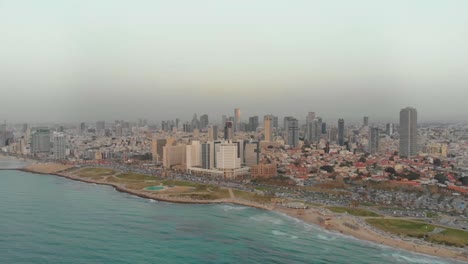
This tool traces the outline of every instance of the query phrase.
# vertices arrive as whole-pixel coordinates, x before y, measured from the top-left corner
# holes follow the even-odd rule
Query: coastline
[[[170,197],[166,195],[154,193],[149,193],[143,190],[138,190],[127,188],[120,184],[76,176],[62,170],[53,172],[45,171],[41,171],[26,167],[15,169],[21,171],[31,173],[49,175],[53,175],[77,181],[88,183],[111,186],[117,191],[137,196],[143,198],[173,203],[192,204],[222,204],[229,203],[282,213],[299,220],[319,226],[327,230],[377,244],[397,248],[416,253],[467,262],[468,260],[468,252],[465,250],[436,245],[432,245],[425,242],[418,242],[413,239],[398,238],[386,233],[377,231],[365,223],[363,218],[342,214],[330,213],[322,208],[314,207],[307,209],[292,209],[272,204],[262,204],[237,198],[228,198],[212,200],[197,200],[190,198]]]

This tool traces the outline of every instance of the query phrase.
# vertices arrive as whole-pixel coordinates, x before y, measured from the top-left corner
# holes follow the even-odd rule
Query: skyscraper
[[[209,123],[208,115],[206,114],[205,114],[201,116],[200,119],[200,129],[204,130],[205,129],[206,129]]]
[[[65,138],[63,133],[59,132],[54,132],[53,135],[53,151],[54,159],[57,160],[63,160],[66,158],[65,147]]]
[[[320,140],[321,132],[321,120],[318,118],[316,118],[312,120],[309,120],[308,119],[306,131],[307,130],[306,136],[307,134],[307,138],[306,138],[309,143],[316,143]]]
[[[228,121],[225,123],[224,132],[224,139],[227,140],[232,140],[233,138],[233,125],[232,121]]]
[[[273,116],[271,115],[267,115],[265,116],[264,117],[264,140],[268,142],[271,142],[272,140],[272,128]]]
[[[209,141],[213,141],[218,139],[218,126],[214,125],[210,125],[208,128],[208,139]]]
[[[339,119],[338,122],[338,144],[341,146],[345,145],[344,144],[344,119]]]
[[[408,107],[400,110],[400,128],[399,132],[400,136],[400,156],[407,158],[415,156],[417,153],[417,110],[414,108]]]
[[[378,152],[379,150],[380,132],[379,128],[375,127],[372,127],[370,130],[370,134],[369,141],[368,150],[370,154],[374,154]]]
[[[363,126],[368,126],[369,124],[369,117],[368,116],[364,116],[363,119]]]
[[[248,130],[252,132],[255,132],[257,130],[259,123],[258,116],[252,116],[254,117],[249,117],[249,121]]]
[[[285,120],[285,143],[291,147],[294,148],[299,146],[299,130],[298,121],[296,118],[290,117],[286,117]]]
[[[39,128],[32,134],[31,139],[31,152],[34,156],[43,155],[49,155],[50,151],[50,133],[49,129],[45,128]]]
[[[394,128],[394,124],[392,123],[387,123],[386,126],[386,135],[391,136],[393,135]]]
[[[234,132],[239,132],[240,130],[241,116],[241,112],[239,108],[235,108],[234,111]]]
[[[238,145],[233,143],[222,143],[217,151],[216,156],[217,157],[216,162],[216,168],[223,170],[226,169],[236,169],[241,167],[241,160],[238,156]]]
[[[259,153],[260,155],[259,142],[257,141],[247,141],[245,142],[244,143],[244,164],[249,167],[260,164],[259,163]]]

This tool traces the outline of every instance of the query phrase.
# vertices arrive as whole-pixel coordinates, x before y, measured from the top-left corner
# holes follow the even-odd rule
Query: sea
[[[51,175],[32,174],[15,170],[0,170],[0,263],[193,263],[353,263],[390,263],[461,263],[453,261],[414,253],[379,245],[328,231],[280,213],[230,204],[200,205],[176,204],[141,198],[117,191],[112,187],[79,182]],[[0,167],[13,168],[12,161],[0,160]]]

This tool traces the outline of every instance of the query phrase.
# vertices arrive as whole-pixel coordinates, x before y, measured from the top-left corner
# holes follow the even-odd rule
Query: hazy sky
[[[73,121],[105,119],[134,119],[140,117],[156,120],[174,118],[191,119],[193,113],[208,113],[211,119],[220,119],[221,114],[232,114],[235,107],[241,108],[244,121],[249,115],[273,113],[281,116],[292,115],[304,120],[307,111],[315,111],[327,121],[340,117],[359,120],[364,115],[370,115],[372,120],[397,121],[400,108],[411,106],[418,108],[419,120],[439,120],[447,118],[466,121],[468,116],[468,1],[434,0],[408,1],[350,0],[286,0],[282,1],[266,0],[207,1],[201,0],[119,0],[0,0],[0,118],[12,121]]]

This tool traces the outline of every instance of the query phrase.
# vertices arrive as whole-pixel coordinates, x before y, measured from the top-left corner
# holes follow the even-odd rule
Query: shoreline
[[[293,209],[271,204],[267,205],[236,198],[228,198],[212,200],[196,200],[189,198],[177,198],[155,193],[148,193],[143,190],[138,190],[127,188],[119,184],[75,176],[69,173],[60,171],[52,172],[42,172],[25,167],[14,169],[15,170],[31,173],[57,176],[80,182],[110,186],[119,192],[126,193],[137,196],[141,198],[157,200],[158,201],[183,204],[233,204],[281,213],[309,224],[313,224],[326,230],[334,232],[379,245],[387,246],[415,253],[436,257],[468,262],[468,252],[460,248],[451,248],[441,245],[436,245],[410,238],[399,238],[381,231],[379,232],[366,223],[363,218],[347,215],[332,213],[328,212],[322,208],[314,207],[307,209]]]

